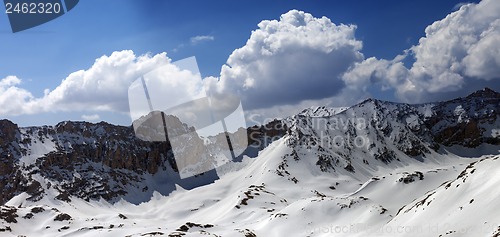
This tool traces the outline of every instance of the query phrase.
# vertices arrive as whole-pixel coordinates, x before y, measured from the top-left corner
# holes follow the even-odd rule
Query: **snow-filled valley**
[[[400,104],[370,99],[349,108],[331,109],[321,107],[308,109],[297,115],[276,122],[279,126],[270,131],[263,124],[253,144],[259,143],[237,160],[200,176],[181,180],[176,174],[168,144],[151,144],[134,140],[132,128],[99,123],[62,122],[56,126],[20,128],[5,120],[0,125],[1,184],[4,191],[0,215],[0,236],[7,236],[312,236],[500,236],[500,205],[497,195],[500,190],[500,136],[500,93],[485,89],[465,97],[450,101],[419,105]],[[269,140],[274,140],[271,144],[262,145]]]

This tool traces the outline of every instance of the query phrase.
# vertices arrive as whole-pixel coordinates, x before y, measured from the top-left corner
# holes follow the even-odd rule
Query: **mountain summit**
[[[483,89],[475,92],[466,97],[469,98],[474,97],[485,98],[498,98],[500,97],[500,93],[495,91],[487,87]]]

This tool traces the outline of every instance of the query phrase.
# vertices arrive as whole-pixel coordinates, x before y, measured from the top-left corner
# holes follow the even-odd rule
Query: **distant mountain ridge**
[[[341,168],[353,172],[359,169],[363,170],[365,166],[371,167],[375,162],[380,166],[392,162],[401,163],[404,158],[422,160],[433,151],[439,153],[447,152],[441,148],[456,146],[474,148],[484,144],[500,145],[500,93],[485,88],[466,97],[443,102],[413,105],[369,99],[333,115],[317,117],[298,115],[288,118],[284,122],[288,128],[287,141],[292,148],[300,148],[307,147],[318,156],[317,164],[321,170],[337,170]]]
[[[168,171],[171,178],[175,177],[175,165],[169,142],[145,142],[136,138],[131,127],[117,126],[102,122],[96,124],[85,122],[62,122],[53,127],[49,126],[20,128],[15,124],[7,120],[0,120],[0,155],[2,162],[0,169],[0,186],[4,191],[0,200],[3,204],[14,195],[29,190],[39,196],[46,188],[42,187],[31,177],[33,172],[58,183],[54,188],[60,192],[60,196],[74,196],[86,199],[101,197],[109,201],[124,196],[134,185],[137,190],[149,190],[148,185],[140,186],[142,174],[153,175],[160,171]],[[351,159],[340,159],[350,156],[354,146],[356,136],[363,135],[371,141],[366,152],[378,160],[388,162],[396,158],[393,150],[387,150],[386,144],[396,145],[396,149],[410,156],[424,156],[431,149],[437,149],[441,146],[459,145],[467,147],[475,147],[483,143],[496,145],[500,145],[500,93],[486,88],[466,97],[444,102],[419,105],[413,105],[369,99],[349,108],[332,109],[321,107],[306,109],[297,115],[284,119],[276,132],[264,126],[255,128],[262,130],[259,134],[250,138],[250,142],[269,136],[288,136],[290,143],[304,141],[303,136],[310,138],[306,141],[319,143],[317,131],[312,128],[315,122],[327,122],[320,119],[332,118],[339,123],[334,129],[330,129],[330,137],[349,137],[343,147],[333,152],[343,166],[348,167]],[[74,171],[85,173],[96,172],[100,174],[100,178],[74,179],[71,174]],[[333,161],[322,160],[317,162],[323,171]],[[355,129],[358,119],[363,119],[363,129]],[[123,179],[126,172],[131,177]],[[83,186],[89,189],[82,192]],[[329,130],[322,127],[322,131]]]
[[[0,120],[0,187],[3,191],[0,195],[0,201],[4,206],[0,213],[0,221],[10,228],[7,219],[8,213],[25,211],[24,206],[31,208],[38,205],[70,206],[76,203],[103,200],[121,205],[125,202],[135,204],[153,202],[156,193],[167,195],[189,189],[197,195],[184,198],[203,203],[183,215],[187,218],[204,219],[196,214],[199,209],[208,208],[213,211],[230,214],[228,218],[237,218],[244,213],[253,213],[266,222],[272,223],[293,213],[297,216],[314,214],[322,209],[314,203],[333,204],[330,208],[344,210],[364,206],[384,222],[403,223],[407,220],[402,217],[421,205],[411,202],[446,181],[455,185],[455,178],[461,170],[457,168],[463,157],[488,157],[478,167],[496,164],[500,143],[500,93],[486,88],[468,96],[448,101],[414,105],[369,99],[348,108],[335,109],[324,107],[309,108],[296,115],[264,125],[247,128],[250,146],[245,154],[256,158],[241,157],[235,162],[198,176],[183,180],[179,178],[169,142],[144,142],[136,137],[132,127],[116,126],[104,122],[96,123],[66,121],[53,126],[45,126],[21,128],[7,120]],[[389,192],[401,183],[420,187],[414,192],[404,191],[405,196],[392,203],[377,199],[381,194],[373,190],[371,186],[383,186]],[[245,231],[228,228],[246,236],[257,231]],[[464,175],[476,175],[472,169],[464,169]],[[167,208],[183,208],[173,204]],[[223,227],[227,223],[219,220],[219,225]],[[227,200],[219,203],[211,200]],[[181,213],[187,210],[175,209]],[[442,194],[435,194],[440,199]]]

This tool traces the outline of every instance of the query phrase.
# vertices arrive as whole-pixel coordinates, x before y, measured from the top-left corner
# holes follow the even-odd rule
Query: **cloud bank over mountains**
[[[500,79],[500,51],[498,45],[500,45],[500,1],[484,0],[478,4],[469,4],[463,5],[456,11],[439,21],[435,22],[426,28],[424,37],[419,40],[419,44],[412,47],[408,50],[406,55],[400,55],[391,60],[379,59],[372,57],[358,63],[346,73],[343,78],[348,86],[365,89],[361,85],[378,85],[385,89],[394,89],[397,97],[404,102],[424,102],[437,99],[449,92],[457,92],[465,89],[472,85],[487,85],[491,81]],[[414,57],[414,63],[409,67],[404,67],[403,60],[412,56]]]
[[[199,97],[200,90],[203,86],[202,81],[189,78],[175,66],[171,62],[165,53],[154,55],[147,55],[136,56],[131,50],[115,51],[109,56],[103,56],[97,59],[93,65],[87,70],[82,70],[72,73],[66,78],[53,90],[46,89],[43,97],[37,98],[30,92],[20,87],[22,81],[13,75],[0,80],[0,114],[14,115],[64,111],[92,111],[97,112],[102,111],[117,112],[125,114],[129,113],[128,96],[128,89],[131,83],[143,75],[161,66],[162,72],[166,75],[162,85],[156,85],[162,88],[168,88],[168,91],[160,92],[167,97],[171,97],[172,102],[189,100],[190,98]],[[91,116],[81,115],[84,120],[98,120],[98,113]]]
[[[500,1],[484,0],[477,4],[466,4],[444,18],[428,26],[418,44],[391,59],[380,59],[363,55],[362,50],[363,42],[355,37],[356,25],[335,24],[327,17],[318,18],[302,11],[292,10],[284,14],[277,20],[265,20],[259,23],[244,46],[233,51],[222,68],[219,77],[207,77],[203,81],[177,80],[167,81],[172,89],[164,92],[165,97],[189,97],[198,95],[199,91],[192,89],[204,87],[212,93],[239,93],[244,107],[248,113],[260,113],[264,116],[282,116],[315,104],[338,106],[346,106],[361,100],[374,90],[394,94],[395,98],[403,102],[417,103],[443,99],[454,93],[465,94],[467,89],[494,85],[500,78]],[[15,76],[8,76],[0,80],[0,116],[12,116],[56,111],[74,111],[98,116],[99,111],[128,113],[127,89],[131,83],[141,75],[157,67],[172,63],[166,53],[138,55],[129,50],[113,52],[110,56],[99,57],[90,68],[72,73],[53,90],[45,89],[44,96],[38,97],[22,87],[22,79]],[[179,71],[172,65],[172,73]]]

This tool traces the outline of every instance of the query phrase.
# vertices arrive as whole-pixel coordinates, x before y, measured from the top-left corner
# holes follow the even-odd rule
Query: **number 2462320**
[[[61,4],[59,3],[10,3],[8,1],[5,5],[7,15],[8,14],[57,14],[61,12]]]

